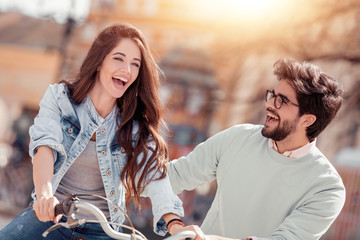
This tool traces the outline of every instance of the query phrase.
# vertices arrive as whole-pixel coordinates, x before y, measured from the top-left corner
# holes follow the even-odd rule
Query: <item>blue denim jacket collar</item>
[[[97,112],[93,103],[89,95],[87,95],[84,101],[84,103],[86,106],[86,110],[88,113],[88,114],[92,121],[100,125],[107,121],[107,122],[116,121],[114,118],[116,118],[119,112],[119,109],[116,104],[113,109],[105,118],[105,119],[100,116]]]

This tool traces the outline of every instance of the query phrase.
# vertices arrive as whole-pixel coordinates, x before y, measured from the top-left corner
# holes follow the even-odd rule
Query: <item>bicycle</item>
[[[99,223],[106,234],[110,237],[115,239],[124,240],[147,240],[147,238],[140,232],[134,228],[130,220],[125,213],[124,213],[130,223],[131,227],[122,224],[114,223],[109,223],[106,218],[104,214],[100,209],[93,205],[89,203],[85,202],[81,202],[76,195],[71,195],[63,201],[55,206],[55,216],[62,214],[68,217],[68,220],[65,222],[58,223],[52,226],[45,231],[41,236],[45,237],[52,231],[62,227],[70,228],[74,228],[82,224],[87,223]],[[163,239],[166,240],[195,239],[196,235],[193,231],[183,231]],[[97,220],[76,219],[75,216],[79,210],[83,210],[88,212],[95,216]],[[118,225],[124,228],[132,230],[132,233],[124,233],[116,231],[109,224]]]

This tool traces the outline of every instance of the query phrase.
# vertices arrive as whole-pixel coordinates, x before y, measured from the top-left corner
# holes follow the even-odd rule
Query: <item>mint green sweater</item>
[[[268,139],[261,135],[262,125],[241,124],[232,127],[215,135],[199,145],[187,156],[172,161],[167,165],[172,186],[175,193],[193,189],[200,185],[215,179],[218,187],[211,207],[207,214],[201,227],[205,234],[213,234],[236,239],[255,236],[259,239],[297,239],[305,240],[319,239],[326,231],[342,209],[345,199],[345,189],[341,179],[336,170],[321,152],[316,148],[312,153],[297,159],[285,157],[274,150],[268,147]]]

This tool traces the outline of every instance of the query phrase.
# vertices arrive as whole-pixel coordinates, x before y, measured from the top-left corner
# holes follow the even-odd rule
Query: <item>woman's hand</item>
[[[180,232],[185,231],[192,231],[196,233],[196,237],[195,240],[206,240],[206,238],[204,234],[201,230],[199,226],[195,225],[183,226],[179,224],[173,224],[169,230],[169,232],[172,236],[173,235]]]
[[[54,213],[56,204],[60,203],[59,202],[57,198],[53,196],[40,196],[36,201],[33,206],[36,216],[41,222],[53,221],[56,223],[58,223],[62,216],[63,215],[59,215],[55,217]]]

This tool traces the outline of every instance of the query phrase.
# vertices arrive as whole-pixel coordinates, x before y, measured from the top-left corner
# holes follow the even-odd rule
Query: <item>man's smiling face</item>
[[[262,130],[262,135],[275,141],[279,141],[283,140],[291,134],[296,132],[299,121],[299,107],[289,103],[283,103],[279,109],[275,107],[274,100],[276,98],[272,98],[265,103],[267,114],[266,121]],[[285,80],[280,80],[278,84],[274,90],[274,94],[283,97],[293,103],[298,105],[296,97],[296,92],[289,83]]]

